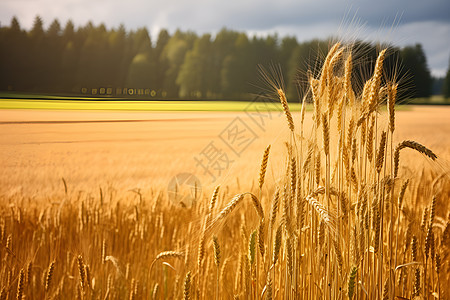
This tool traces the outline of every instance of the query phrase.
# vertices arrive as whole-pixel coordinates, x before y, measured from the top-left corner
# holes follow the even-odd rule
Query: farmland
[[[254,130],[258,137],[239,157],[228,148],[224,149],[236,160],[215,184],[225,181],[231,187],[236,188],[236,178],[240,179],[243,188],[248,189],[256,182],[258,173],[257,169],[263,149],[271,143],[274,162],[283,163],[284,146],[282,142],[288,134],[282,116],[279,112],[265,113],[268,122],[262,129],[253,121],[250,115],[244,112],[153,112],[54,110],[2,110],[0,141],[2,173],[1,172],[2,194],[26,193],[27,196],[42,197],[41,190],[51,193],[63,193],[62,177],[66,180],[71,190],[97,193],[100,187],[106,188],[111,187],[121,191],[139,188],[144,193],[148,193],[150,189],[165,189],[171,178],[177,174],[195,169],[199,179],[203,177],[206,185],[211,183],[200,167],[196,167],[195,158],[211,141],[224,148],[219,135],[235,118],[239,117]],[[416,106],[397,113],[398,129],[396,139],[400,141],[407,139],[417,140],[427,145],[445,158],[449,158],[450,140],[448,139],[450,124],[450,107],[422,107]],[[282,169],[271,163],[269,175],[273,181],[283,173]],[[241,169],[238,177],[226,175],[227,171],[232,174]],[[418,161],[419,165],[427,165],[426,161]],[[255,168],[244,168],[248,164]]]
[[[449,184],[449,107],[413,106],[405,110],[395,110],[397,84],[381,77],[385,51],[380,52],[373,75],[365,84],[361,94],[355,94],[351,82],[352,59],[350,50],[337,44],[329,52],[320,77],[309,77],[312,107],[303,103],[300,110],[290,109],[278,78],[265,77],[276,103],[249,109],[216,102],[205,111],[197,111],[195,103],[184,103],[190,108],[171,111],[166,107],[147,111],[127,109],[131,103],[116,103],[116,110],[98,103],[3,101],[0,136],[1,258],[3,262],[0,273],[1,299],[65,299],[69,298],[88,299],[233,299],[345,299],[448,298],[450,245]]]
[[[289,134],[281,114],[274,110],[264,127],[258,127],[249,114],[242,112],[147,112],[88,110],[11,110],[1,110],[0,153],[2,170],[0,176],[4,231],[1,242],[6,243],[6,235],[23,236],[19,228],[29,228],[26,224],[12,226],[15,213],[21,212],[26,222],[40,222],[30,209],[44,208],[50,218],[56,212],[52,207],[58,207],[68,199],[69,203],[65,204],[67,211],[78,210],[80,203],[95,206],[103,197],[109,211],[121,203],[124,215],[130,217],[135,214],[127,208],[138,207],[147,221],[156,222],[150,208],[161,217],[165,215],[167,205],[180,216],[186,214],[179,205],[167,201],[169,183],[178,173],[193,172],[202,183],[200,201],[206,204],[215,186],[220,184],[222,192],[218,201],[223,205],[235,194],[242,191],[257,193],[258,168],[263,150],[271,144],[271,155],[265,180],[271,185],[283,176],[285,148],[282,142]],[[145,273],[158,253],[168,250],[186,251],[185,245],[165,239],[139,249],[139,254],[131,256],[123,252],[123,230],[132,230],[125,223],[118,234],[111,232],[115,225],[107,225],[106,220],[100,222],[103,229],[92,227],[97,233],[86,238],[80,237],[78,231],[73,233],[72,241],[68,245],[48,243],[50,254],[36,247],[33,254],[23,250],[29,242],[13,240],[11,248],[20,260],[11,259],[12,271],[18,272],[17,267],[29,265],[35,286],[28,286],[29,296],[35,288],[42,296],[46,291],[40,288],[38,274],[47,272],[48,264],[55,260],[55,277],[61,277],[47,293],[74,293],[69,283],[61,287],[64,277],[61,268],[68,268],[70,263],[59,261],[64,256],[76,258],[79,253],[83,253],[86,265],[90,266],[94,279],[91,293],[105,295],[108,279],[116,285],[114,292],[117,298],[132,293],[133,278]],[[449,107],[429,107],[417,106],[397,112],[396,140],[413,139],[429,146],[442,158],[439,164],[431,163],[414,153],[406,153],[405,159],[413,163],[401,169],[412,178],[414,173],[424,169],[427,173],[439,174],[448,169],[450,142],[449,138]],[[221,146],[220,135],[238,116],[258,134],[258,138],[239,156],[225,149],[235,161],[213,182],[196,163],[195,159],[211,141]],[[183,287],[181,279],[167,286],[167,291],[158,291],[165,282],[163,277],[157,276],[146,287],[142,281],[137,293],[155,295],[155,300],[170,293],[181,295]],[[164,226],[174,234],[184,226],[200,226],[199,215],[191,210],[185,221]],[[240,267],[231,263],[233,252],[223,244],[222,254],[230,269]],[[445,219],[448,205],[441,201],[437,215],[440,220]],[[224,299],[232,296],[234,287],[226,284],[221,292]],[[191,246],[191,259],[195,260],[197,256],[195,245],[199,240],[188,241]],[[184,269],[169,256],[166,261],[175,266],[177,273]],[[118,270],[101,255],[118,260]],[[305,127],[311,126],[311,113],[307,111]],[[263,202],[269,202],[269,190],[264,190]],[[137,257],[145,258],[149,265],[141,266]],[[167,267],[155,266],[157,272],[167,272]],[[78,270],[73,269],[68,273],[76,278]],[[431,198],[432,190],[423,190]],[[107,246],[106,254],[102,254],[102,246]],[[155,202],[162,207],[154,208]],[[66,193],[63,180],[67,186]]]

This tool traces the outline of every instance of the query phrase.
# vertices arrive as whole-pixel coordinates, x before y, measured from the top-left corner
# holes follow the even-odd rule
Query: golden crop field
[[[394,111],[397,86],[380,73],[385,53],[381,50],[373,75],[357,96],[350,83],[351,55],[347,48],[337,45],[330,50],[321,73],[310,77],[312,111],[290,112],[282,84],[267,74],[275,102],[259,104],[261,109],[244,112],[128,112],[49,110],[0,110],[0,260],[0,299],[205,299],[447,299],[450,295],[450,213],[449,208],[450,106],[414,106]],[[264,105],[278,105],[280,110],[264,111]]]

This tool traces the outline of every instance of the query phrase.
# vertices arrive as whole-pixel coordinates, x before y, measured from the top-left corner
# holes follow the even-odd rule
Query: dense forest
[[[83,27],[76,28],[70,20],[63,27],[57,19],[46,27],[38,15],[31,30],[27,31],[21,27],[18,19],[14,17],[9,26],[0,27],[0,91],[9,91],[126,97],[137,97],[161,99],[227,99],[231,100],[248,99],[250,94],[260,92],[264,87],[258,80],[258,65],[269,67],[276,65],[281,67],[283,79],[289,96],[297,98],[297,91],[302,92],[302,85],[306,82],[307,70],[317,71],[321,64],[321,59],[331,44],[331,40],[315,40],[299,43],[295,37],[270,35],[263,37],[249,36],[245,33],[224,29],[214,35],[204,34],[200,36],[193,32],[178,30],[171,35],[166,29],[160,31],[155,41],[146,28],[129,31],[123,26],[109,29],[104,25],[95,26],[90,22]],[[399,48],[391,45],[386,70],[396,70],[394,74],[387,74],[402,80],[408,88],[408,96],[427,97],[431,94],[432,80],[421,44]],[[357,42],[353,45],[361,55],[353,57],[356,72],[361,80],[355,79],[355,87],[370,76],[380,45],[363,42]],[[362,56],[370,58],[362,60]]]

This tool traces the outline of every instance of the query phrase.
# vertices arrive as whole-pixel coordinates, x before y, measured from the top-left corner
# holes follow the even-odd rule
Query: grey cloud
[[[401,0],[397,1],[349,0],[345,1],[325,0],[282,0],[278,1],[268,0],[232,0],[224,1],[220,0],[162,1],[149,1],[133,0],[129,1],[115,0],[110,1],[64,0],[57,1],[45,0],[3,0],[0,4],[0,16],[2,23],[7,23],[12,15],[26,15],[28,20],[31,15],[39,14],[46,18],[72,18],[76,21],[89,19],[102,21],[112,25],[122,22],[134,26],[152,26],[162,18],[167,22],[166,27],[183,28],[187,27],[194,30],[215,29],[225,26],[240,29],[262,30],[280,26],[309,25],[330,22],[340,23],[344,17],[351,20],[355,16],[365,22],[370,26],[378,26],[384,23],[390,26],[396,17],[401,15],[400,24],[413,22],[436,21],[450,23],[450,0]],[[29,24],[33,21],[25,20]]]
[[[274,26],[307,25],[325,22],[341,22],[346,15],[348,19],[352,19],[354,15],[365,22],[370,26],[378,26],[384,23],[389,26],[397,19],[402,24],[413,22],[438,21],[450,23],[450,1],[440,0],[423,1],[418,0],[384,1],[334,1],[330,0],[286,1],[253,1],[240,3],[235,1],[212,1],[197,5],[193,2],[181,6],[171,14],[170,22],[179,23],[183,21],[187,24],[198,24],[202,27],[206,25],[206,20],[211,21],[208,26],[228,26],[258,30],[273,28]]]

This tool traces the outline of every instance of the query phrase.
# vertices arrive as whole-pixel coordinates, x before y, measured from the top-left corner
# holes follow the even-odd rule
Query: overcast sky
[[[294,35],[301,41],[339,35],[352,38],[356,37],[366,40],[377,40],[401,46],[421,43],[425,50],[429,66],[434,76],[444,76],[448,68],[450,56],[450,0],[444,0],[317,0],[127,0],[0,0],[0,21],[2,25],[9,25],[12,17],[17,16],[22,26],[28,29],[32,26],[35,16],[40,15],[47,27],[55,17],[64,25],[69,18],[77,25],[85,25],[89,20],[96,24],[104,23],[108,28],[124,24],[128,30],[146,26],[150,31],[154,40],[160,29],[164,28],[172,32],[178,28],[182,30],[192,30],[198,33],[214,33],[225,27],[254,34],[278,33],[280,37],[287,35]]]

